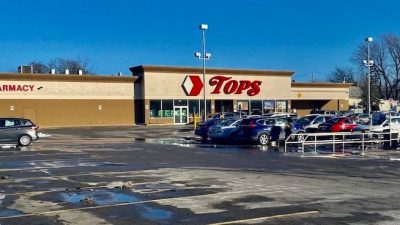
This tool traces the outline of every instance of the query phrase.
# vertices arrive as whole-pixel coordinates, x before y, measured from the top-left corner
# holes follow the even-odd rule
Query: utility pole
[[[312,84],[313,83],[315,83],[315,80],[314,73],[311,73]]]

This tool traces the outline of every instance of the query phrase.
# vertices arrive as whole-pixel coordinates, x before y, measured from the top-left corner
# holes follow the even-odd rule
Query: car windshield
[[[229,126],[235,122],[237,120],[226,120],[222,122],[219,124],[222,126]]]
[[[372,119],[372,125],[375,125],[373,126],[384,124],[382,123],[386,120],[386,116],[385,114],[381,114],[377,113],[378,114],[373,114]]]
[[[266,125],[274,125],[276,120],[274,119],[266,119],[265,122]]]
[[[245,125],[245,126],[250,124],[252,122],[250,121],[254,121],[251,119],[243,119],[241,123],[239,124],[241,125]]]
[[[297,120],[296,123],[297,124],[303,125],[307,125],[310,124],[311,121],[317,117],[315,116],[306,116],[308,117],[303,117]]]
[[[335,118],[334,118],[327,121],[325,123],[329,124],[333,124],[338,122],[340,119],[339,117]]]

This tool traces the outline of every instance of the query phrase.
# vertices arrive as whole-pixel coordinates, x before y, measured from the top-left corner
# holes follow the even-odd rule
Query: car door
[[[324,122],[325,122],[324,118],[325,118],[324,116],[320,116],[318,117],[317,117],[310,123],[309,128],[318,128],[318,126]]]
[[[391,127],[390,127],[392,131],[393,132],[399,132],[400,128],[400,118],[392,118],[391,121],[391,125],[390,123]]]
[[[349,119],[345,119],[343,122],[344,126],[343,128],[345,128],[341,131],[353,131],[351,130],[357,126],[357,125],[354,120]]]
[[[19,137],[17,127],[17,121],[14,119],[4,119],[0,122],[1,126],[0,130],[1,142],[4,143],[15,143]]]
[[[285,138],[285,126],[287,125],[287,121],[285,119],[279,118],[277,120],[276,118],[275,125],[276,126],[280,127],[279,139],[282,140],[286,139]]]
[[[5,120],[4,119],[0,119],[0,143],[4,143],[8,141],[8,137],[6,136],[8,136],[6,130],[5,124]]]

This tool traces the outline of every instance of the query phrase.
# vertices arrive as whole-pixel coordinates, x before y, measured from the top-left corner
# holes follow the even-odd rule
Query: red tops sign
[[[241,94],[244,92],[246,92],[248,96],[254,96],[259,94],[262,81],[254,80],[255,81],[243,80],[235,80],[231,77],[221,76],[213,76],[209,81],[209,85],[215,89],[210,94],[219,94],[222,92],[225,94]],[[188,75],[183,82],[182,86],[186,94],[190,96],[198,96],[203,88],[203,84],[199,76],[192,75]]]

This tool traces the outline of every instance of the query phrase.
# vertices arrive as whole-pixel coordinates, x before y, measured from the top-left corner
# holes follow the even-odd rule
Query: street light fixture
[[[203,62],[203,91],[204,109],[204,119],[206,122],[207,118],[207,114],[206,97],[206,82],[205,75],[206,71],[205,66],[205,61],[210,59],[211,57],[211,53],[206,53],[205,38],[205,31],[208,30],[208,25],[206,24],[202,24],[198,26],[202,33],[202,53],[198,52],[195,52],[195,57],[202,60]]]
[[[364,39],[367,44],[367,60],[363,60],[364,65],[368,68],[368,105],[369,123],[371,129],[372,118],[371,115],[371,66],[373,66],[374,62],[374,61],[370,59],[370,44],[373,40],[373,38],[372,37],[368,37]]]

